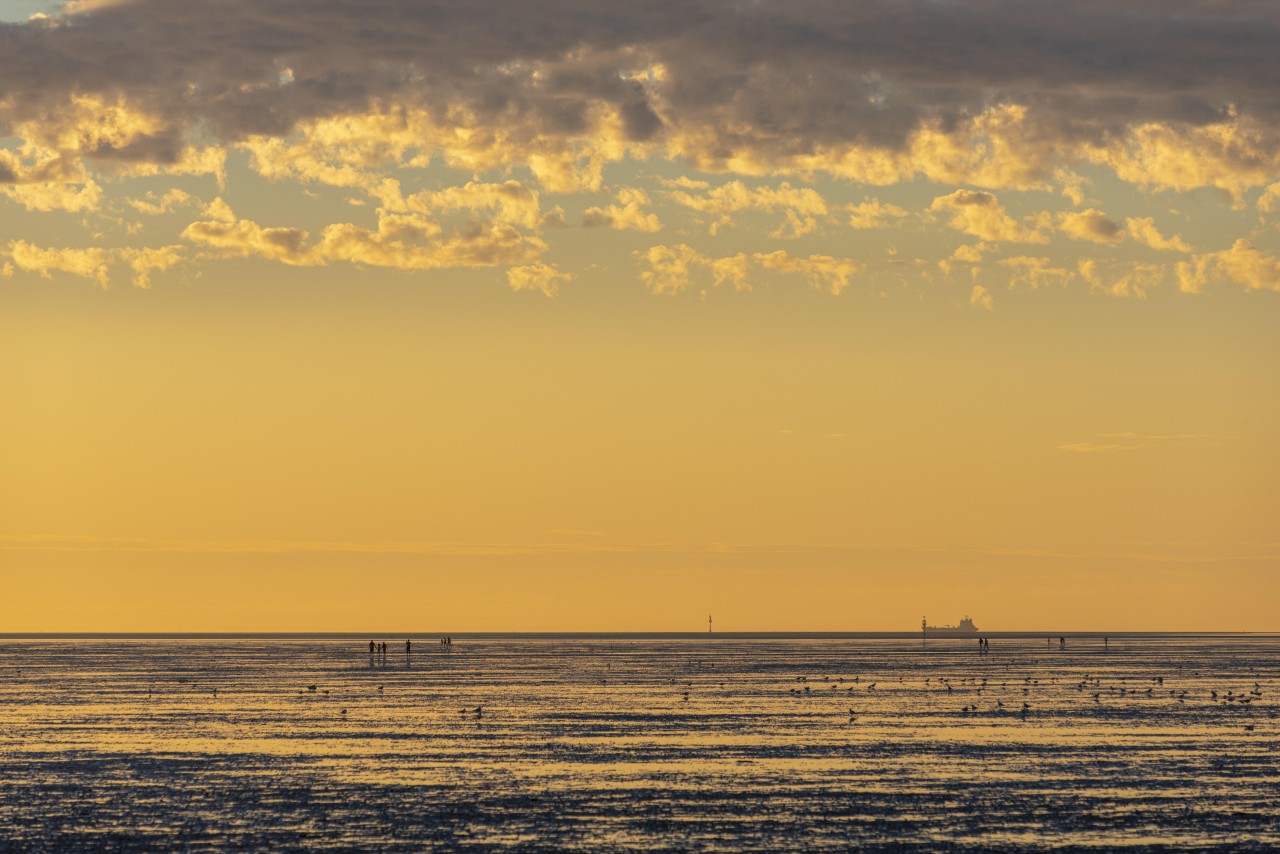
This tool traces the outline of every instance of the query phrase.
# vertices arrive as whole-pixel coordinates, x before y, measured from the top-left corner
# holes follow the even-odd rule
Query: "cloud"
[[[133,285],[145,288],[150,286],[152,272],[168,270],[186,259],[180,246],[101,248],[40,247],[23,240],[9,242],[4,251],[9,260],[5,266],[36,273],[45,278],[52,278],[52,273],[59,272],[94,281],[104,289],[110,286],[112,266],[119,264],[129,266]]]
[[[1175,235],[1170,238],[1165,238],[1156,228],[1152,217],[1144,218],[1127,218],[1126,223],[1129,234],[1133,239],[1153,249],[1165,251],[1175,251],[1187,253],[1194,251],[1192,247],[1184,241],[1180,235]]]
[[[1236,198],[1250,187],[1266,184],[1280,171],[1280,152],[1276,146],[1278,139],[1274,115],[1265,124],[1256,117],[1243,117],[1224,105],[1225,120],[1202,125],[1189,124],[1142,123],[1127,129],[1123,137],[1108,144],[1082,148],[1078,156],[1109,168],[1123,181],[1145,187],[1185,191],[1203,187],[1214,187]]]
[[[582,225],[589,227],[604,227],[620,230],[635,230],[645,232],[655,232],[661,230],[662,225],[657,215],[643,211],[643,206],[649,204],[649,196],[641,189],[622,187],[614,193],[615,203],[603,208],[597,206],[591,207],[584,211]]]
[[[184,239],[215,250],[225,257],[258,257],[293,265],[304,266],[322,263],[322,259],[305,246],[309,232],[296,228],[274,227],[263,228],[253,221],[237,219],[219,197],[211,207],[214,219],[193,222],[184,229],[181,235]]]
[[[1178,234],[1166,239],[1155,225],[1153,217],[1127,218],[1122,226],[1097,209],[1088,209],[1080,212],[1064,212],[1057,215],[1058,229],[1072,238],[1086,240],[1097,243],[1115,245],[1127,239],[1131,239],[1152,249],[1163,251],[1175,251],[1189,253],[1194,250]]]
[[[795,256],[782,249],[768,254],[757,253],[752,256],[753,260],[767,269],[777,272],[796,273],[805,277],[814,288],[838,295],[849,285],[852,278],[861,267],[857,262],[847,258],[840,258],[824,255]]]
[[[1023,287],[1033,290],[1052,285],[1064,286],[1072,277],[1071,272],[1063,268],[1054,266],[1048,257],[1015,256],[1002,259],[996,262],[1010,270],[1010,287]]]
[[[540,292],[547,296],[554,296],[558,291],[559,283],[574,279],[571,274],[561,272],[553,265],[537,263],[533,264],[509,267],[507,274],[508,282],[512,289],[518,291],[527,290]]]
[[[954,267],[958,264],[965,264],[970,265],[970,274],[975,277],[980,271],[979,265],[983,259],[983,253],[988,247],[982,243],[974,245],[959,245],[950,256],[937,262],[939,268],[945,276],[950,276]]]
[[[690,284],[691,271],[694,266],[708,264],[709,260],[686,244],[679,244],[673,247],[657,245],[636,254],[649,267],[640,274],[641,281],[655,294],[675,294],[687,288]]]
[[[1074,239],[1081,239],[1099,243],[1118,243],[1126,237],[1124,228],[1096,209],[1088,209],[1080,212],[1065,212],[1058,215],[1058,229]]]
[[[439,221],[417,212],[395,213],[379,208],[376,228],[371,229],[351,223],[336,223],[326,226],[314,242],[306,230],[286,227],[262,227],[253,221],[237,218],[220,198],[205,211],[212,219],[190,223],[180,236],[225,257],[256,257],[297,266],[325,265],[337,261],[403,270],[415,270],[536,264],[547,246],[537,237],[521,231],[509,222],[511,211],[486,220],[468,220],[459,226],[446,229]],[[491,204],[501,213],[501,196],[481,191],[455,197],[445,194],[440,208],[447,211],[464,199],[470,204]],[[529,284],[539,278],[529,272],[517,275],[513,283]],[[544,285],[556,281],[541,274]]]
[[[908,218],[907,210],[868,195],[852,206],[809,185],[829,176],[878,188],[915,180],[945,185],[924,216],[986,243],[1045,245],[1055,233],[1108,246],[1130,239],[1152,250],[1195,255],[1177,268],[1184,290],[1201,290],[1214,280],[1273,290],[1269,250],[1252,246],[1196,255],[1182,235],[1164,236],[1150,217],[1113,218],[1095,208],[1018,217],[1006,191],[1052,191],[1084,207],[1084,185],[1105,168],[1125,182],[1156,191],[1217,187],[1241,207],[1248,190],[1265,187],[1254,206],[1264,216],[1280,210],[1280,69],[1271,57],[1280,38],[1280,5],[1202,0],[1081,0],[1070,5],[989,0],[779,4],[712,0],[634,4],[603,12],[589,0],[497,1],[479,7],[449,0],[222,0],[217,4],[134,0],[69,4],[50,19],[0,25],[0,196],[30,212],[78,213],[91,230],[126,208],[153,217],[190,203],[171,193],[205,192],[147,181],[142,191],[124,182],[145,177],[204,176],[225,188],[229,161],[271,181],[335,187],[369,209],[335,216],[311,231],[206,215],[182,233],[206,257],[261,257],[299,266],[345,261],[403,269],[543,263],[542,228],[564,221],[561,208],[543,208],[545,193],[604,193],[610,166],[662,161],[642,173],[665,188],[652,193],[698,215],[713,233],[738,220],[769,216],[773,239],[801,238],[842,217],[854,229],[877,229]],[[692,263],[694,273],[745,291],[756,272],[791,272],[831,291],[847,286],[857,264],[835,256],[755,252]],[[625,187],[583,213],[584,225],[652,232],[663,226],[640,188]],[[1051,264],[1022,256],[1004,262],[1015,285],[1036,287],[1074,277],[1076,260]],[[1153,287],[1154,274],[1135,269],[1109,279],[1106,288],[1139,297]],[[955,255],[942,267],[981,263]]]
[[[382,211],[399,214],[416,213],[439,218],[459,214],[471,219],[482,219],[488,222],[536,231],[541,228],[545,221],[538,192],[518,181],[510,180],[500,183],[471,181],[459,186],[451,186],[436,190],[423,190],[406,197],[402,195],[399,181],[384,179],[369,189],[370,194],[380,201]]]
[[[110,97],[74,92],[30,116],[14,116],[12,98],[0,101],[0,132],[20,141],[16,150],[0,150],[0,191],[30,210],[84,212],[97,210],[103,198],[102,190],[85,163],[93,159],[104,173],[113,177],[212,174],[222,179],[226,154],[217,146],[203,146],[177,138],[165,129],[164,119],[136,107],[119,94]]]
[[[371,171],[434,157],[476,173],[528,164],[543,189],[599,188],[599,166],[634,154],[683,160],[704,171],[785,175],[819,171],[880,185],[916,177],[993,188],[1044,187],[1078,163],[1102,164],[1139,185],[1180,189],[1210,185],[1235,193],[1276,180],[1279,71],[1270,59],[1280,36],[1280,10],[1271,4],[1168,0],[1026,4],[989,0],[940,4],[926,0],[857,4],[828,0],[789,6],[722,0],[635,4],[601,13],[589,0],[553,0],[549,5],[499,0],[481,7],[442,0],[348,0],[317,5],[296,0],[226,0],[217,4],[135,0],[70,7],[74,14],[0,28],[0,78],[7,82],[0,123],[66,141],[93,122],[104,129],[59,149],[69,159],[173,167],[190,160],[189,150],[243,145],[264,174],[355,185]],[[90,106],[60,111],[79,98]]]
[[[193,203],[194,199],[186,192],[178,188],[174,188],[162,194],[150,191],[142,198],[133,198],[125,200],[128,205],[140,213],[151,216],[155,216],[168,213],[182,206]]]
[[[1189,293],[1201,293],[1209,284],[1229,282],[1240,285],[1249,290],[1265,290],[1280,291],[1280,257],[1255,247],[1249,240],[1241,238],[1235,241],[1229,249],[1194,255],[1190,261],[1180,262],[1177,266],[1176,271],[1181,291]]]
[[[1276,182],[1268,186],[1256,202],[1256,209],[1261,212],[1268,213],[1272,213],[1280,211],[1280,182]]]
[[[974,284],[971,290],[969,304],[989,310],[994,309],[994,300],[989,290],[982,285]]]
[[[987,192],[961,189],[947,195],[936,197],[929,208],[929,212],[946,215],[950,227],[984,240],[1042,244],[1048,242],[1048,237],[1039,228],[1020,223],[1009,216],[994,194]]]
[[[867,197],[859,205],[849,205],[846,209],[850,215],[848,223],[851,228],[862,230],[884,228],[889,224],[890,220],[903,218],[909,215],[905,209],[891,204],[883,204],[878,199]]]
[[[47,182],[20,184],[0,185],[0,193],[19,203],[27,210],[44,212],[61,211],[77,213],[97,210],[103,201],[103,193],[101,187],[89,177],[81,183],[61,182]]]
[[[1099,262],[1095,259],[1084,259],[1079,262],[1078,267],[1081,278],[1089,284],[1091,291],[1117,297],[1145,299],[1148,293],[1162,283],[1166,275],[1166,266],[1161,264],[1135,263],[1121,265],[1121,273],[1105,278],[1099,271]]]
[[[785,218],[770,236],[775,237],[797,237],[814,231],[817,227],[817,218],[827,216],[828,208],[824,198],[812,188],[795,188],[785,181],[775,187],[750,187],[736,179],[719,186],[702,189],[696,192],[676,190],[667,193],[671,199],[682,206],[714,216],[710,230],[713,235],[722,227],[733,224],[733,215],[745,211],[781,211]]]
[[[753,267],[771,272],[803,276],[815,289],[838,295],[847,287],[861,267],[855,260],[822,255],[796,256],[782,249],[768,253],[739,254],[718,258],[702,254],[685,243],[674,246],[659,245],[634,254],[648,268],[641,272],[641,280],[654,294],[675,294],[690,287],[695,274],[706,273],[712,278],[714,286],[731,285],[737,291],[751,290],[746,278]]]

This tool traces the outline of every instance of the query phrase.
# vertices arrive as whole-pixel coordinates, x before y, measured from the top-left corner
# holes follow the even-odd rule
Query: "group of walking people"
[[[371,663],[376,659],[381,663],[386,663],[388,651],[388,644],[384,642],[369,641],[369,654]],[[452,637],[441,637],[438,643],[447,651],[451,651],[452,643]],[[407,659],[412,653],[412,643],[411,639],[406,639],[404,647],[405,655]]]

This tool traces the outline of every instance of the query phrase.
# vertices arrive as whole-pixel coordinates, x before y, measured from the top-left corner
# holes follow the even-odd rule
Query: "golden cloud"
[[[131,269],[133,285],[145,288],[150,286],[152,272],[168,270],[186,259],[180,246],[103,248],[99,247],[79,248],[62,248],[40,247],[23,240],[9,242],[4,254],[10,259],[6,264],[50,279],[53,272],[61,272],[94,281],[104,289],[110,286],[112,265],[125,264]]]
[[[508,283],[514,291],[538,291],[549,297],[558,293],[559,283],[568,281],[574,278],[571,274],[561,272],[553,265],[537,263],[533,264],[509,267],[507,274]]]
[[[1058,215],[1058,229],[1074,239],[1081,239],[1099,243],[1117,243],[1123,240],[1126,236],[1124,227],[1113,221],[1102,212],[1092,208],[1078,212],[1065,212]]]
[[[582,225],[589,227],[604,227],[620,230],[633,230],[645,232],[655,232],[661,230],[662,224],[656,214],[646,212],[643,208],[651,202],[648,196],[642,189],[624,187],[618,189],[614,194],[615,203],[605,207],[593,206],[584,211]]]
[[[1016,256],[1002,259],[996,262],[1010,270],[1010,287],[1023,287],[1033,290],[1052,285],[1063,286],[1071,279],[1072,275],[1067,269],[1054,266],[1051,260],[1045,257]]]
[[[785,181],[776,187],[749,187],[738,179],[722,185],[693,192],[686,190],[673,190],[667,194],[676,203],[696,211],[712,215],[711,233],[715,234],[721,227],[733,224],[733,214],[745,211],[781,211],[785,218],[770,236],[775,237],[794,237],[809,233],[817,228],[817,217],[827,217],[828,207],[822,196],[811,188],[795,188]]]
[[[1189,261],[1178,263],[1176,271],[1181,291],[1191,293],[1201,293],[1209,283],[1229,282],[1241,285],[1249,290],[1267,290],[1280,291],[1280,257],[1255,247],[1249,240],[1241,238],[1235,241],[1229,249],[1196,255]]]
[[[877,198],[866,197],[859,205],[849,205],[846,209],[850,214],[848,223],[851,228],[862,230],[883,228],[890,224],[890,220],[903,218],[909,215],[905,209],[891,204],[883,204]]]
[[[1160,233],[1154,223],[1154,219],[1150,217],[1143,218],[1126,218],[1126,227],[1129,235],[1135,240],[1153,249],[1165,251],[1175,251],[1189,253],[1193,251],[1192,247],[1184,241],[1179,234],[1167,239]]]
[[[657,294],[675,294],[689,287],[695,272],[707,272],[716,286],[730,284],[737,290],[751,290],[746,278],[753,266],[776,273],[801,275],[816,289],[839,295],[849,284],[861,267],[855,260],[824,255],[795,256],[783,249],[768,253],[739,254],[718,258],[704,255],[686,244],[679,244],[673,247],[659,245],[634,254],[649,268],[641,272],[641,279],[650,290]]]
[[[948,195],[936,197],[930,205],[929,212],[946,215],[951,228],[987,241],[1043,244],[1048,242],[1048,237],[1040,228],[1038,222],[1031,225],[1018,222],[1009,216],[994,194],[988,192],[960,189]]]

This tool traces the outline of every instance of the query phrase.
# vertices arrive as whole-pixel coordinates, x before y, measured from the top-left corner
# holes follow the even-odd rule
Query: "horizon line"
[[[828,630],[800,630],[686,631],[641,630],[511,631],[415,631],[399,632],[377,631],[60,631],[0,632],[0,640],[45,638],[52,639],[208,639],[301,638],[334,639],[363,638],[437,638],[446,636],[477,639],[518,637],[531,638],[563,638],[748,639],[841,639],[965,640],[978,638],[1031,639],[1058,637],[1085,639],[1162,637],[1280,637],[1280,630],[1092,630],[1028,629],[968,632],[929,632],[927,636],[920,631]]]

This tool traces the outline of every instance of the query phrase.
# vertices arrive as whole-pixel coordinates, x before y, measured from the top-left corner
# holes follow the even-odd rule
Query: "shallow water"
[[[402,638],[383,662],[354,639],[0,641],[0,848],[16,850],[376,849],[414,851],[433,846],[595,851],[640,848],[740,850],[884,848],[921,850],[1070,848],[1163,850],[1280,848],[1280,639],[1193,639],[1073,640],[1064,651],[1033,640],[995,640],[986,656],[970,640],[874,640],[489,638],[458,640],[449,653],[427,638],[406,659]]]

